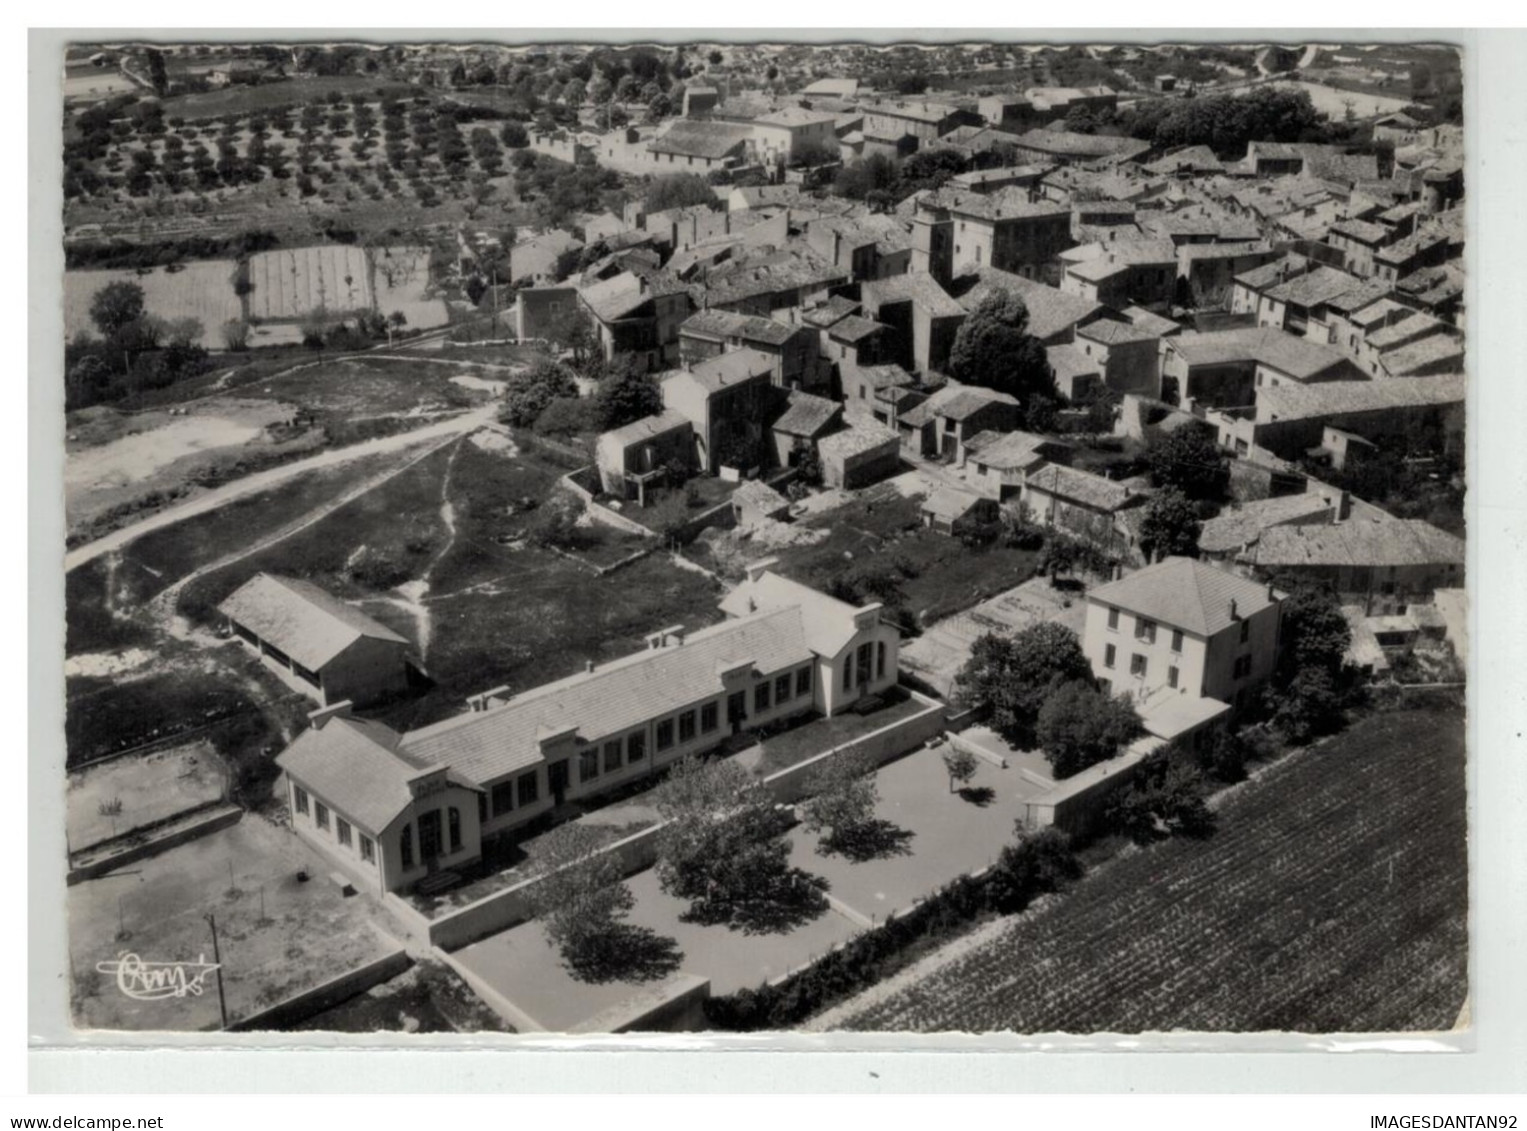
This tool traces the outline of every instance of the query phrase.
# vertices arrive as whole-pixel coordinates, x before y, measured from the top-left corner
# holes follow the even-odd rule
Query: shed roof
[[[1135,501],[1139,496],[1126,485],[1091,473],[1052,463],[1029,475],[1027,483],[1030,489],[1078,503],[1091,509],[1106,512],[1116,511]]]
[[[775,432],[812,439],[816,437],[833,423],[841,410],[841,405],[829,399],[798,391],[791,391],[787,409],[771,427]]]
[[[307,581],[259,573],[219,604],[219,611],[313,672],[318,672],[363,636],[404,646],[409,643],[404,637]]]
[[[752,127],[732,123],[691,119],[677,119],[663,135],[648,142],[648,152],[700,157],[713,160],[725,157],[744,144],[752,135]]]
[[[823,460],[846,461],[880,448],[899,445],[899,439],[896,433],[883,426],[866,422],[855,422],[852,426],[821,438],[818,442],[818,452]]]

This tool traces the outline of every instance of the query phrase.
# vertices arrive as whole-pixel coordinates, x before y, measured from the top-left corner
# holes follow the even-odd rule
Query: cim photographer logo
[[[146,1001],[199,996],[205,991],[204,980],[219,968],[219,964],[206,962],[204,954],[195,961],[149,962],[130,952],[122,952],[117,959],[98,962],[95,970],[115,977],[119,990],[129,998]]]

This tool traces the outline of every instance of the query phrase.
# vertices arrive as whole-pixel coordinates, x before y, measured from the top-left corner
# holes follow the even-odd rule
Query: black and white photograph
[[[70,1028],[79,1035],[462,1035],[507,1049],[526,1036],[809,1034],[1467,1034],[1473,1026],[1467,718],[1470,632],[1469,263],[1483,238],[1466,224],[1465,47],[1447,37],[1052,41],[1040,35],[929,42],[723,38],[344,40],[272,31],[261,37],[70,39],[61,67],[62,370],[29,374],[61,392],[64,736],[54,788],[65,838],[59,872]]]

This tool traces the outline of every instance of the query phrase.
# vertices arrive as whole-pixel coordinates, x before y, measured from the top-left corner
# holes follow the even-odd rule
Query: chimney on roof
[[[1229,615],[1231,620],[1234,621],[1239,619],[1237,602],[1235,598],[1231,598],[1229,604]]]
[[[590,659],[585,661],[584,670],[586,674],[592,674],[596,668],[594,661]]]
[[[684,624],[677,624],[662,630],[664,647],[677,647],[683,644],[686,632]]]
[[[351,700],[347,699],[310,712],[308,716],[312,729],[319,730],[332,718],[338,717],[345,718],[351,717],[353,713],[353,704]]]
[[[1270,581],[1267,585],[1267,598],[1270,604],[1271,603],[1275,602],[1276,598],[1275,590],[1273,585]]]

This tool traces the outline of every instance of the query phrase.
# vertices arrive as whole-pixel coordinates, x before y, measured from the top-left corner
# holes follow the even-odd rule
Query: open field
[[[369,264],[363,248],[343,245],[326,245],[261,252],[250,257],[249,272],[253,289],[250,296],[250,315],[261,320],[298,319],[318,310],[339,315],[372,309],[373,299]]]
[[[236,264],[230,260],[210,260],[183,264],[172,272],[162,267],[139,272],[134,270],[73,270],[64,273],[64,334],[69,340],[84,332],[99,334],[90,317],[90,304],[97,293],[110,283],[123,281],[139,285],[144,291],[144,310],[149,314],[168,320],[194,317],[202,326],[199,344],[210,350],[226,349],[221,330],[226,322],[243,320],[242,303],[233,286]]]
[[[1344,733],[1274,764],[1222,799],[1218,834],[1207,840],[1176,839],[1124,856],[1088,878],[1064,897],[1017,918],[1006,932],[943,965],[914,984],[851,1016],[845,1027],[859,1030],[1131,1032],[1170,1030],[1339,1032],[1446,1030],[1453,1026],[1467,994],[1467,884],[1463,725],[1461,710],[1395,710],[1363,718]]]
[[[452,969],[435,960],[421,960],[394,979],[371,988],[367,992],[292,1027],[289,1031],[448,1033],[513,1032],[500,1018],[486,1006]]]
[[[211,744],[203,739],[134,759],[116,759],[70,775],[66,804],[68,843],[72,852],[222,798],[225,788],[225,775]],[[102,811],[119,804],[121,812]]]
[[[238,85],[207,92],[175,95],[164,100],[165,115],[184,118],[189,122],[286,106],[295,107],[324,99],[334,91],[348,96],[360,93],[375,93],[389,84],[375,76],[338,75],[295,78],[252,86]]]
[[[372,925],[379,912],[371,892],[345,898],[331,881],[322,859],[289,831],[248,814],[238,824],[116,872],[68,888],[67,902],[76,1023],[85,1028],[192,1030],[220,1027],[216,983],[210,979],[201,994],[138,1002],[121,993],[112,974],[96,970],[97,962],[114,962],[124,950],[149,961],[213,961],[207,913],[216,917],[230,1021],[246,1016],[397,948]],[[304,867],[311,879],[300,883],[296,872]]]

